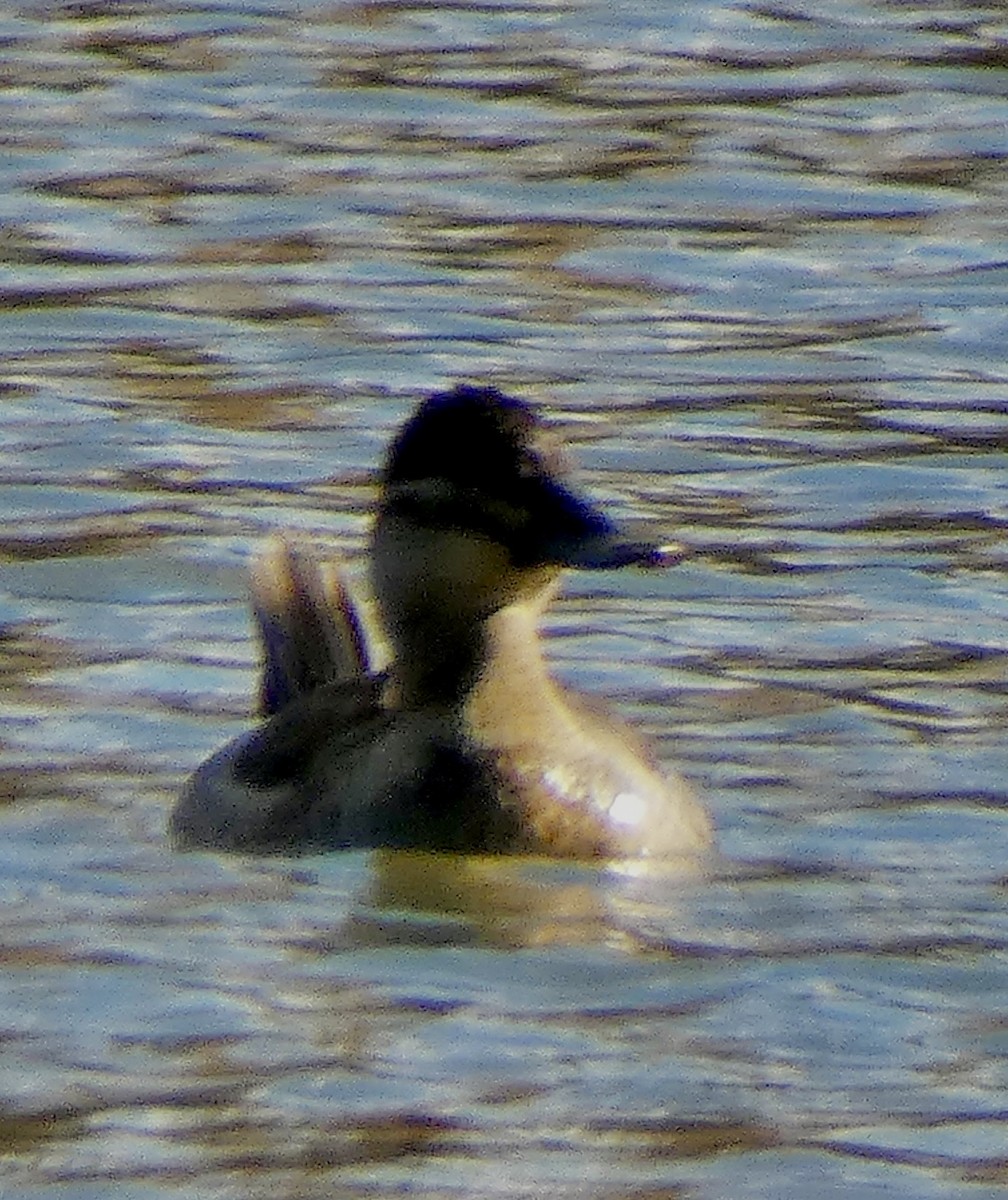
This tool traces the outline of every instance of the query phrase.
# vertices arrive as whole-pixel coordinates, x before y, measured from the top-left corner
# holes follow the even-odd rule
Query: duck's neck
[[[467,726],[477,741],[495,745],[510,742],[532,744],[544,736],[555,736],[569,724],[570,713],[562,691],[550,673],[539,635],[539,625],[543,606],[542,597],[531,602],[514,604],[495,613],[486,624],[486,665],[467,698],[465,716]]]
[[[506,665],[508,674],[515,678],[526,677],[533,688],[550,678],[543,653],[539,633],[539,626],[544,605],[539,597],[523,602],[515,603],[500,610],[489,619],[485,628],[486,655],[488,663],[492,663],[498,674]]]
[[[508,550],[489,537],[449,528],[434,530],[410,519],[390,503],[378,513],[372,543],[372,579],[378,608],[394,654],[389,701],[404,708],[447,707],[459,711],[484,676],[491,660],[507,656],[515,665],[523,661],[538,674],[543,671],[536,638],[536,622],[556,583],[557,571],[550,567],[515,567]]]
[[[393,696],[397,707],[410,708],[432,707],[452,709],[461,708],[480,674],[487,655],[486,629],[482,623],[466,625],[440,619],[439,614],[427,610],[417,614],[399,614],[388,630],[395,657],[390,670]]]

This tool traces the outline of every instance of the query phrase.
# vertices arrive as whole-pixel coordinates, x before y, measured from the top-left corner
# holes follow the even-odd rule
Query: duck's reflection
[[[544,946],[636,946],[631,915],[635,895],[650,876],[673,887],[696,884],[700,869],[695,861],[655,866],[634,862],[631,874],[623,874],[624,863],[607,866],[571,865],[546,860],[505,856],[463,856],[381,850],[373,856],[371,876],[361,904],[348,919],[347,938],[355,946],[413,945],[451,945],[508,948]]]

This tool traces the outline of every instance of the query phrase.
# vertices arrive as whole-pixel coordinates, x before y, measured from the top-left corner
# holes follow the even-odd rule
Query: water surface
[[[401,1193],[435,1197],[995,1197],[1008,1183],[1006,820],[1008,325],[1008,30],[1002,5],[815,5],[528,3],[142,6],[19,3],[0,16],[0,828],[0,1177],[4,1198],[345,1197]],[[562,677],[614,700],[702,790],[719,826],[720,854],[701,879],[537,862],[346,854],[281,861],[170,853],[163,819],[187,770],[249,721],[256,665],[244,601],[247,560],[270,532],[289,528],[360,576],[375,470],[390,432],[424,392],[458,380],[488,381],[536,402],[572,447],[585,483],[622,515],[692,548],[688,563],[669,572],[574,578],[548,620],[550,653]]]

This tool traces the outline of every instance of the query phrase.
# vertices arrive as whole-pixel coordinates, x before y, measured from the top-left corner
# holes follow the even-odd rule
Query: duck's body
[[[662,777],[626,726],[598,714],[551,679],[543,657],[536,624],[562,566],[613,567],[652,559],[651,549],[624,541],[603,515],[567,491],[534,444],[535,422],[528,407],[491,389],[460,388],[425,402],[392,445],[371,553],[376,600],[395,657],[386,675],[372,674],[355,609],[338,580],[324,582],[316,567],[281,544],[253,580],[257,614],[266,653],[262,699],[267,721],[212,756],[190,780],[172,816],[172,835],[182,845],[268,851],[387,846],[482,853],[525,852],[580,858],[692,855],[710,844],[710,823],[682,779]]]

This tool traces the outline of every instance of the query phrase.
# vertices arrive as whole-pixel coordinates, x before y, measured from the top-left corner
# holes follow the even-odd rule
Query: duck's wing
[[[328,683],[366,680],[370,670],[362,622],[339,568],[324,569],[306,552],[279,536],[274,536],[254,565],[251,574],[252,602],[264,656],[259,702],[262,715],[275,715],[299,698]]]
[[[379,703],[382,679],[366,679],[328,685],[299,697],[255,729],[232,741],[201,765],[187,783],[171,815],[168,830],[177,848],[209,848],[263,852],[304,849],[309,847],[309,815],[320,801],[331,808],[337,797],[321,795],[314,771],[321,752],[337,771],[339,763],[369,741],[380,741],[391,719]]]

